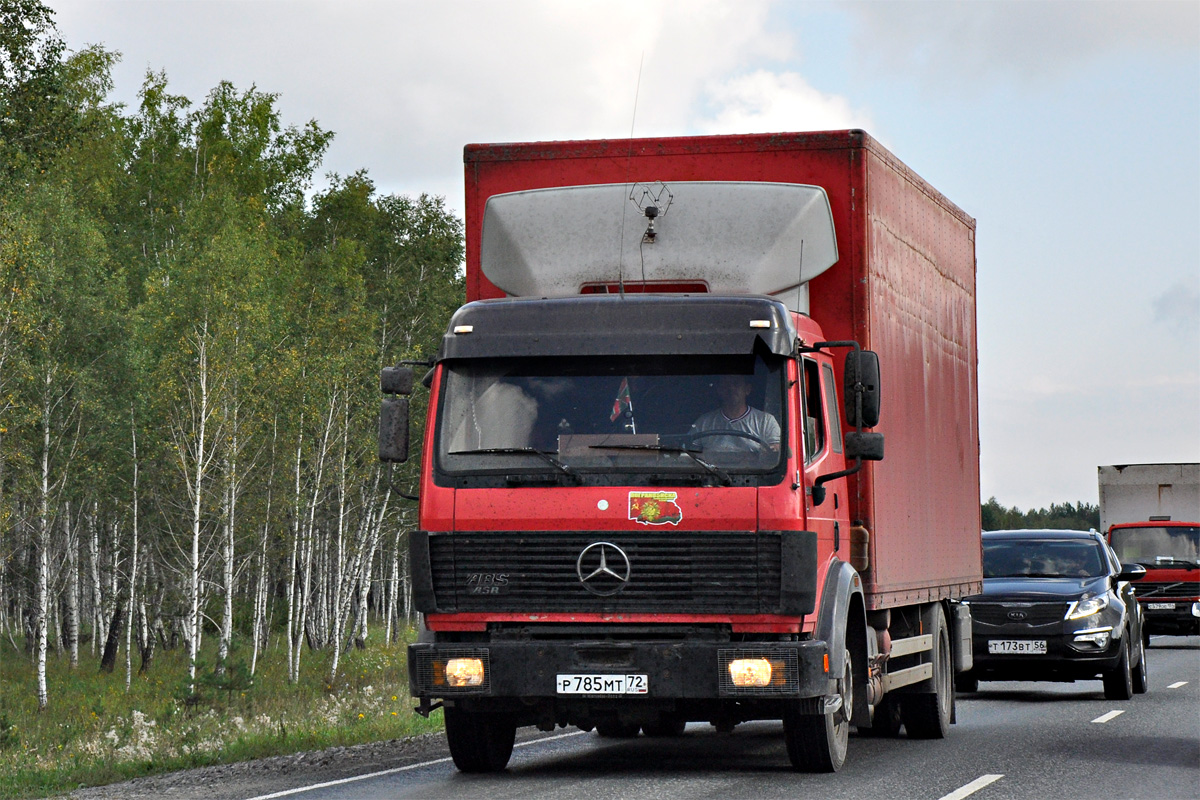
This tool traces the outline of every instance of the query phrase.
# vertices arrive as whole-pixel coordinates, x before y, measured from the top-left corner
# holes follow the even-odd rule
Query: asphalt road
[[[789,770],[779,723],[747,723],[724,735],[705,724],[691,724],[681,738],[610,741],[570,729],[520,739],[506,773],[480,777],[456,772],[447,753],[362,776],[259,796],[263,798],[292,797],[304,800],[365,800],[369,798],[576,798],[586,796],[634,798],[774,798],[816,796],[825,800],[867,797],[994,800],[1010,798],[1200,799],[1200,637],[1155,637],[1149,652],[1150,691],[1127,701],[1105,701],[1100,680],[1069,684],[983,682],[978,693],[958,696],[957,723],[944,741],[884,740],[852,737],[847,765],[836,775],[800,775]]]

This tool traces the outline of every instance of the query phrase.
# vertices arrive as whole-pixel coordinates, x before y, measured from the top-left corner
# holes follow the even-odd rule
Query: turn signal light
[[[728,668],[733,685],[740,687],[764,687],[769,685],[772,677],[772,666],[769,660],[762,658],[752,658],[748,659],[734,659],[729,662]]]
[[[483,660],[476,658],[453,658],[446,661],[445,672],[446,683],[452,687],[470,687],[483,685],[484,679],[484,669]]]

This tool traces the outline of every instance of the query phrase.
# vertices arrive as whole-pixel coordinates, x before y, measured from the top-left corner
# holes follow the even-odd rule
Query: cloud
[[[323,168],[345,174],[366,166],[382,191],[437,191],[461,212],[462,146],[470,142],[534,141],[688,134],[708,99],[706,92],[730,74],[784,61],[795,51],[790,31],[770,24],[772,0],[615,0],[470,2],[242,3],[218,2],[132,3],[54,0],[60,27],[73,50],[95,41],[125,54],[116,74],[118,99],[136,107],[136,91],[147,68],[166,71],[173,90],[198,102],[221,80],[278,94],[286,122],[300,124],[312,118],[337,134]]]
[[[922,2],[857,2],[844,5],[859,21],[859,49],[882,68],[919,73],[927,82],[971,87],[978,81],[1011,78],[1028,85],[1063,77],[1106,56],[1150,51],[1158,55],[1173,52],[1195,54],[1200,48],[1200,4],[1193,2],[1143,2],[1047,0],[1040,2]]]
[[[1179,281],[1152,301],[1153,318],[1156,324],[1164,325],[1177,335],[1189,335],[1195,338],[1200,332],[1200,294],[1195,287]]]
[[[826,130],[873,127],[870,115],[865,111],[854,109],[846,98],[819,92],[799,75],[791,72],[780,73],[758,70],[750,74],[710,83],[705,93],[712,110],[711,116],[694,123],[701,133],[743,133],[789,131]]]

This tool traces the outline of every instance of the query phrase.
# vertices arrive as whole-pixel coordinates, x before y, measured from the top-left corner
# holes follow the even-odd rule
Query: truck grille
[[[1136,595],[1140,599],[1149,600],[1190,599],[1200,597],[1200,582],[1147,583],[1143,580],[1134,585]]]
[[[655,531],[633,533],[580,531],[576,532],[480,532],[429,535],[429,552],[437,610],[445,612],[637,613],[742,614],[777,613],[780,607],[781,541],[779,533]],[[595,584],[596,589],[612,594],[596,595],[581,582],[578,564],[584,549],[600,541],[614,545],[628,557],[628,581],[611,580]],[[624,561],[614,549],[606,551],[613,571],[623,573]],[[584,574],[594,571],[596,564],[586,563]]]

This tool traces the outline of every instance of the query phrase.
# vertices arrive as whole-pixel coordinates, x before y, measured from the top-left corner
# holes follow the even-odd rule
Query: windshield
[[[664,480],[677,480],[682,474],[702,476],[704,480],[729,485],[737,475],[762,475],[777,469],[781,462],[784,359],[755,356],[708,356],[646,356],[494,359],[448,362],[444,375],[437,446],[439,468],[450,474],[551,474],[562,480],[594,480],[646,482],[646,473],[665,474]]]
[[[1200,562],[1200,528],[1193,526],[1145,526],[1147,527],[1115,528],[1111,530],[1111,545],[1122,562],[1136,562],[1148,567],[1165,566],[1194,565]]]
[[[1014,539],[984,541],[983,548],[983,578],[1031,577],[1060,578],[1089,578],[1104,575],[1108,570],[1099,542],[1086,540]]]

